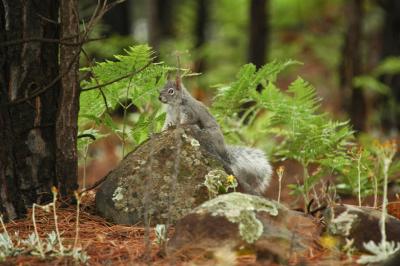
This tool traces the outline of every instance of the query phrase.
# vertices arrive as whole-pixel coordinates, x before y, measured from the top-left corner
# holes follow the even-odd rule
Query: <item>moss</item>
[[[242,239],[249,243],[252,243],[258,239],[262,234],[263,230],[263,226],[260,220],[257,220],[256,213],[261,211],[266,212],[273,216],[278,216],[278,207],[274,202],[257,196],[249,195],[235,192],[219,196],[216,198],[206,202],[194,210],[197,213],[202,214],[209,213],[213,216],[222,216],[231,222],[239,225],[239,232]]]

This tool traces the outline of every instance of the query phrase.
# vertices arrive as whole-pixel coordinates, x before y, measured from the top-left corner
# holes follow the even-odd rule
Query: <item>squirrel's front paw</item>
[[[176,125],[172,123],[167,123],[169,124],[164,125],[162,129],[164,132],[164,130],[175,129],[176,127]]]

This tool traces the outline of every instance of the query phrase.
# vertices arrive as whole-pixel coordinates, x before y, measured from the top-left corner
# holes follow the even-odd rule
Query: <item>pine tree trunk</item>
[[[77,130],[79,106],[79,93],[80,91],[78,78],[80,45],[66,45],[60,44],[60,73],[62,73],[58,114],[56,124],[56,142],[57,146],[56,153],[56,175],[59,180],[59,186],[61,189],[61,196],[73,195],[73,191],[78,188],[77,181]],[[79,43],[79,23],[78,0],[60,0],[60,16],[61,24],[60,35],[61,39],[67,39],[75,43]]]
[[[32,1],[2,0],[0,6],[0,59],[0,212],[12,219],[23,216],[27,210],[34,202],[47,200],[51,198],[50,187],[56,183],[55,176],[56,149],[55,134],[59,82],[36,97],[16,103],[19,99],[23,99],[39,89],[45,87],[58,76],[58,44],[40,41],[28,41],[37,38],[58,39],[58,1],[50,0]]]
[[[355,130],[362,131],[366,129],[366,105],[364,95],[362,90],[354,88],[352,82],[354,77],[361,74],[361,64],[362,60],[361,53],[362,28],[363,14],[363,0],[351,0],[347,3],[345,15],[347,19],[347,27],[344,38],[344,44],[342,48],[342,61],[339,69],[340,77],[340,85],[342,89],[342,106],[349,115]]]
[[[269,29],[268,28],[268,21],[269,19],[267,10],[268,2],[267,0],[251,0],[250,5],[250,10],[249,14],[250,22],[249,51],[249,55],[248,60],[252,63],[258,68],[265,64],[266,60],[266,54],[268,42]]]
[[[149,42],[152,47],[156,50],[158,50],[161,40],[172,37],[175,35],[175,31],[174,26],[175,26],[176,16],[174,8],[174,0],[148,0],[148,30]]]
[[[400,1],[396,0],[384,0],[379,2],[381,2],[382,6],[385,11],[385,15],[382,40],[383,40],[382,48],[382,60],[390,56],[400,56]],[[399,122],[400,114],[400,74],[394,75],[386,75],[381,79],[391,88],[392,96],[387,96],[382,99],[382,105],[383,126],[388,131],[400,131],[400,120]],[[392,97],[392,99],[388,98]]]
[[[257,69],[263,66],[266,62],[267,52],[269,37],[269,19],[268,8],[269,0],[251,0],[249,10],[249,30],[250,32],[248,48],[248,62],[253,63]],[[242,107],[242,111],[239,112],[239,116],[242,117],[246,110],[255,105],[254,101],[243,103]],[[259,85],[257,88],[257,91],[261,91],[263,86]],[[249,116],[243,121],[247,125]]]
[[[194,72],[202,73],[205,69],[205,62],[204,57],[205,56],[201,55],[201,50],[206,41],[206,28],[209,15],[208,9],[209,1],[207,0],[198,0],[197,3],[197,15],[195,27],[195,32],[196,38],[195,47],[197,51],[197,57],[194,64]]]

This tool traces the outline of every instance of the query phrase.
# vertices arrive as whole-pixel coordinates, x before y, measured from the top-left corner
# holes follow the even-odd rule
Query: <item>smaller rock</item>
[[[344,244],[345,239],[353,239],[354,243],[354,247],[361,251],[367,251],[364,247],[364,243],[371,241],[377,243],[381,241],[380,227],[379,224],[381,216],[381,212],[375,209],[366,207],[359,207],[352,205],[336,205],[326,210],[323,215],[327,225],[326,229],[329,234],[340,238]],[[386,220],[386,231],[387,241],[391,241],[400,242],[400,220],[390,215],[387,215]]]
[[[313,217],[306,216],[302,213],[290,210],[277,202],[256,196],[236,192],[219,196],[202,204],[180,220],[178,222],[173,236],[167,245],[167,255],[174,256],[183,252],[186,257],[198,257],[202,254],[215,254],[222,248],[236,252],[245,249],[256,253],[258,259],[272,259],[281,262],[286,261],[293,255],[305,254],[311,248],[316,248],[319,237],[320,229]]]

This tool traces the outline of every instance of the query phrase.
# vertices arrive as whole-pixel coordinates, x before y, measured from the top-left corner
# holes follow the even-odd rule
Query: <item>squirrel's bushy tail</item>
[[[269,184],[272,172],[272,168],[268,161],[264,152],[258,149],[251,148],[247,147],[235,146],[228,146],[227,150],[230,157],[230,166],[233,173],[237,179],[239,183],[247,193],[256,194],[261,195]]]

